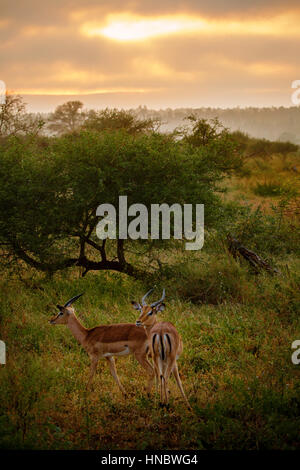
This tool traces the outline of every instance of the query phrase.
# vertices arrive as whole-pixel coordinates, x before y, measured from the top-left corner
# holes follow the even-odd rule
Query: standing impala
[[[124,356],[132,354],[146,371],[149,376],[147,391],[149,394],[152,387],[155,375],[153,368],[147,358],[149,350],[147,335],[144,330],[131,323],[127,323],[103,325],[88,329],[83,326],[75,315],[74,308],[70,305],[84,294],[79,294],[67,301],[64,306],[58,305],[59,313],[49,321],[52,324],[63,324],[67,325],[75,337],[87,352],[91,360],[90,372],[88,385],[90,385],[97,367],[98,360],[103,357],[108,361],[111,373],[121,391],[125,394],[125,390],[119,379],[115,366],[114,356]]]
[[[182,352],[183,346],[181,338],[173,324],[169,322],[157,322],[156,316],[159,311],[163,311],[165,307],[163,301],[165,297],[165,288],[161,299],[148,306],[145,302],[146,297],[155,289],[153,288],[146,293],[142,300],[141,304],[133,301],[131,302],[134,308],[140,311],[140,315],[136,323],[137,326],[144,326],[148,338],[153,361],[158,382],[160,383],[160,399],[162,404],[168,404],[168,380],[172,371],[182,395],[188,407],[191,408],[184,392],[178,370],[177,360]]]

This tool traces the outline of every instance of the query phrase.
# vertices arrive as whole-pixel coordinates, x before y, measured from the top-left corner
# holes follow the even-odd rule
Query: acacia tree
[[[69,101],[65,103],[56,107],[54,113],[51,113],[48,119],[48,129],[53,131],[58,134],[69,133],[76,131],[81,127],[83,123],[85,118],[85,114],[82,110],[83,106],[83,103],[79,101]]]
[[[191,114],[185,118],[190,124],[186,127],[175,129],[173,135],[181,138],[183,142],[195,148],[202,149],[202,152],[206,153],[219,171],[226,173],[230,173],[234,170],[238,170],[242,167],[243,161],[241,155],[241,147],[236,138],[230,133],[228,129],[224,127],[220,121],[216,118],[210,120],[199,118],[195,115]]]
[[[102,241],[96,237],[95,228],[100,219],[95,215],[98,204],[109,203],[118,208],[119,195],[128,195],[128,205],[138,202],[144,204],[149,210],[152,203],[205,204],[205,227],[213,226],[220,213],[220,202],[216,193],[219,182],[226,173],[219,164],[200,148],[192,147],[186,143],[173,141],[169,137],[159,134],[150,134],[133,136],[123,131],[109,132],[82,131],[76,135],[67,135],[53,140],[44,148],[28,146],[13,138],[7,148],[0,150],[0,242],[2,246],[2,260],[13,262],[20,260],[37,269],[50,273],[73,266],[83,267],[84,271],[110,269],[140,278],[146,272],[139,264],[140,257],[133,264],[131,252],[140,248],[140,244],[147,247],[147,240],[141,242],[121,239]],[[164,241],[164,249],[168,246]]]
[[[109,130],[112,131],[123,130],[130,134],[135,135],[143,133],[151,133],[158,130],[160,124],[160,120],[151,118],[141,119],[136,116],[133,112],[122,110],[107,108],[99,111],[91,110],[86,115],[87,118],[84,124],[84,128],[90,130],[95,130],[100,132]]]

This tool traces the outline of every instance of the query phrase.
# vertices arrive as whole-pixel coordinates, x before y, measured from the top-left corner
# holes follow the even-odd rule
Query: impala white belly
[[[107,352],[103,354],[103,357],[120,356],[125,356],[130,354],[130,350],[128,346],[126,346],[125,349],[119,352]]]

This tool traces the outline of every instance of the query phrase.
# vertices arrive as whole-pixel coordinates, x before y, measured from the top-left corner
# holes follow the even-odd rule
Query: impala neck
[[[82,344],[84,341],[86,337],[87,333],[87,329],[82,325],[78,319],[75,314],[70,314],[68,318],[68,326],[75,338]]]
[[[155,316],[153,322],[151,325],[144,325],[144,328],[148,338],[150,337],[150,334],[152,329],[157,322],[156,315]]]

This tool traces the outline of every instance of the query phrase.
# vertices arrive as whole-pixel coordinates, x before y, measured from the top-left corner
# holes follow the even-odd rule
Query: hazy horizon
[[[126,94],[126,97],[116,93],[116,94],[67,95],[21,95],[25,102],[28,112],[37,113],[46,113],[53,112],[57,106],[69,101],[79,100],[83,103],[85,109],[102,109],[107,108],[130,109],[134,109],[145,106],[150,110],[171,109],[173,110],[183,108],[197,109],[202,108],[229,109],[236,109],[234,108],[246,109],[251,107],[256,108],[265,108],[280,107],[291,108],[296,106],[288,102],[284,104],[279,101],[274,104],[274,102],[261,104],[262,105],[249,103],[240,106],[239,102],[235,104],[221,105],[217,103],[211,103],[203,101],[196,103],[186,101],[178,102],[176,106],[174,102],[154,101],[142,102],[137,95]]]

